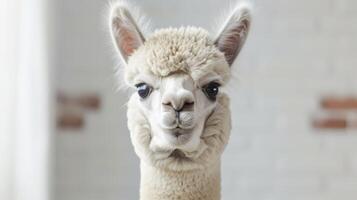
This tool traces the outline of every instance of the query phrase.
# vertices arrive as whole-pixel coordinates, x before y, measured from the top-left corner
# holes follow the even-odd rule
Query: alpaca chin
[[[190,142],[192,135],[191,133],[183,133],[178,130],[172,130],[174,131],[170,131],[170,133],[165,134],[166,138],[164,139],[167,139],[169,143],[170,143],[175,146],[178,147],[182,146]]]
[[[199,146],[200,142],[200,138],[202,130],[197,130],[197,128],[190,130],[165,130],[159,129],[154,135],[153,133],[152,139],[150,145],[151,150],[155,152],[156,151],[173,151],[176,149],[187,152],[193,152],[197,150]]]

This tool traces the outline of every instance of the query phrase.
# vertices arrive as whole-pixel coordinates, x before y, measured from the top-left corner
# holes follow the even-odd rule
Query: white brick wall
[[[357,95],[357,2],[350,0],[255,0],[255,8],[253,28],[244,50],[234,68],[234,77],[229,88],[232,93],[233,126],[232,137],[223,157],[223,198],[227,200],[234,199],[265,200],[342,200],[357,199],[357,157],[354,152],[357,151],[357,130],[320,132],[311,128],[310,120],[317,112],[320,95],[333,94],[348,94]],[[115,85],[112,77],[113,61],[109,45],[105,35],[104,13],[106,1],[90,0],[85,3],[66,0],[58,2],[58,87],[64,90],[77,91],[94,91],[102,94],[103,108],[97,113],[88,113],[85,129],[79,132],[67,133],[60,131],[56,136],[55,200],[138,199],[139,171],[138,161],[131,146],[127,129],[124,104],[127,98],[124,93],[114,93]],[[200,25],[206,28],[211,27],[218,10],[227,6],[229,1],[193,1],[185,0],[176,2],[155,0],[147,1],[135,0],[157,27],[187,25]]]

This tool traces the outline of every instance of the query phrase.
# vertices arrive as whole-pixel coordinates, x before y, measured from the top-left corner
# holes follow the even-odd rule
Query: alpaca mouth
[[[184,144],[185,143],[189,141],[187,140],[189,140],[191,136],[190,132],[188,132],[185,130],[178,128],[174,128],[176,129],[171,130],[169,134],[175,139],[176,143],[180,144]]]
[[[164,123],[160,124],[160,127],[163,129],[170,131],[184,131],[186,132],[191,130],[194,129],[195,125],[196,124],[191,124],[189,125],[180,123],[176,121],[176,122],[170,125],[168,125]]]
[[[181,132],[177,130],[176,129],[173,133],[174,136],[178,138],[180,136],[184,134],[184,133]]]
[[[170,157],[180,159],[187,159],[186,155],[180,150],[176,149],[168,156]]]

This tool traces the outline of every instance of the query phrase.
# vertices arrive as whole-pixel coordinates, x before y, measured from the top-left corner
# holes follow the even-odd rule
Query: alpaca
[[[241,6],[234,10],[217,37],[213,39],[205,29],[194,27],[168,28],[158,30],[148,36],[144,35],[132,14],[129,6],[121,2],[112,7],[109,24],[114,45],[124,65],[123,75],[126,84],[137,91],[129,98],[127,116],[131,140],[135,151],[140,159],[141,178],[140,189],[140,200],[220,200],[220,158],[229,138],[231,126],[229,103],[229,98],[223,89],[230,77],[230,67],[240,51],[246,39],[251,22],[250,11],[247,6]]]

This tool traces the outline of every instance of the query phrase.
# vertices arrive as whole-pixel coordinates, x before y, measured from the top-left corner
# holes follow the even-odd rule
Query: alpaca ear
[[[215,41],[215,44],[219,50],[223,52],[229,65],[231,66],[244,44],[248,34],[250,26],[251,21],[251,17],[250,10],[247,6],[243,6],[236,9],[226,23],[223,28],[218,37]]]
[[[142,33],[139,29],[137,25],[129,11],[127,7],[123,5],[115,5],[112,9],[110,20],[110,24],[111,34],[114,41],[116,47],[121,57],[126,64],[129,56],[140,46],[144,43],[145,39]]]

